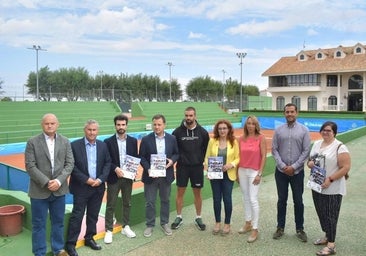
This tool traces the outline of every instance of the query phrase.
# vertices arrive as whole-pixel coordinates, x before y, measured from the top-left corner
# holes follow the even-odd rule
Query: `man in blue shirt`
[[[311,142],[308,128],[296,121],[298,113],[296,104],[289,103],[284,108],[284,114],[287,122],[284,124],[276,128],[272,141],[272,154],[276,163],[275,178],[277,189],[278,198],[277,205],[277,230],[273,235],[273,239],[279,239],[283,236],[285,227],[288,192],[288,186],[290,185],[292,192],[294,206],[296,230],[296,236],[303,242],[307,242],[307,236],[304,230],[304,208],[302,194],[303,196],[304,184],[304,163],[308,157],[310,149],[310,144]]]
[[[73,195],[73,208],[69,222],[69,226],[66,245],[66,250],[70,256],[79,256],[75,248],[81,230],[81,226],[85,211],[86,209],[86,231],[84,237],[85,241],[85,245],[94,250],[98,250],[102,249],[100,245],[96,243],[93,237],[97,232],[97,221],[105,190],[105,182],[108,177],[110,170],[111,160],[107,146],[104,142],[97,139],[99,131],[99,125],[97,121],[93,120],[88,120],[84,127],[84,137],[72,142],[71,146],[75,161],[75,164],[70,179],[70,191]]]

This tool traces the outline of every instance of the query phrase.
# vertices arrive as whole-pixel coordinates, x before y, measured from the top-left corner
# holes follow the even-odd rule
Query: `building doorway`
[[[362,111],[363,102],[362,93],[363,92],[349,92],[348,99],[348,111]]]

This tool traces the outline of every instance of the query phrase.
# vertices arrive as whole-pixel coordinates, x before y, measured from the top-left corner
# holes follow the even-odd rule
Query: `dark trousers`
[[[154,178],[152,184],[144,184],[144,193],[146,202],[145,206],[146,222],[146,227],[154,227],[155,225],[156,212],[155,206],[158,192],[159,192],[160,204],[160,225],[169,224],[170,203],[171,183],[168,182],[164,176],[159,178]]]
[[[102,201],[104,195],[104,191],[99,188],[88,187],[88,191],[82,194],[73,194],[73,208],[69,222],[68,234],[67,239],[67,245],[75,245],[78,239],[81,230],[81,226],[85,211],[86,209],[86,232],[84,236],[85,240],[91,240],[96,233],[96,226]]]
[[[223,179],[214,179],[210,180],[213,197],[213,205],[215,217],[215,221],[217,222],[221,222],[221,201],[225,202],[224,203],[225,218],[224,221],[225,224],[230,224],[231,220],[232,210],[233,206],[232,205],[232,191],[234,182],[229,179],[227,174],[225,171]]]
[[[303,226],[304,222],[304,206],[303,202],[304,180],[304,172],[302,169],[297,175],[289,176],[283,173],[276,169],[275,174],[275,178],[277,189],[278,198],[277,207],[277,228],[285,228],[286,220],[287,205],[288,195],[288,188],[290,184],[292,192],[294,207],[295,220],[296,230],[301,230],[305,227]]]
[[[119,191],[121,191],[122,201],[122,222],[123,228],[125,225],[129,225],[130,216],[131,200],[132,187],[133,181],[130,179],[123,178],[119,178],[116,183],[112,184],[108,183],[107,192],[107,200],[105,218],[105,229],[113,232],[113,219],[116,205],[118,198]]]
[[[312,195],[314,204],[320,223],[321,227],[325,234],[329,242],[333,243],[335,242],[337,226],[340,210],[342,199],[342,195],[336,194],[338,195],[328,195],[322,194],[312,191]]]

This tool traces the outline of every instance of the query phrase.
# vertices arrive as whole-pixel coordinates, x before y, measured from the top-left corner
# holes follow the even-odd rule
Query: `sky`
[[[245,85],[255,85],[261,90],[268,87],[268,79],[261,74],[283,56],[293,56],[304,49],[334,48],[340,46],[353,46],[357,43],[366,44],[366,1],[362,0],[204,0],[126,0],[66,0],[62,1],[48,0],[0,0],[0,78],[3,82],[2,96],[21,97],[30,72],[36,72],[37,51],[30,49],[33,45],[40,46],[42,50],[38,51],[38,69],[47,66],[52,72],[61,68],[85,68],[91,76],[95,76],[100,72],[111,75],[130,74],[157,75],[163,80],[176,79],[183,87],[193,78],[208,76],[217,81],[223,81],[231,78]],[[237,53],[246,53],[241,65]],[[172,62],[171,71],[168,62]]]

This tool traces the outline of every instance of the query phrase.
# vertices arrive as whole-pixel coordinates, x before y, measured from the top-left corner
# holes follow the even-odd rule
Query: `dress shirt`
[[[119,167],[121,167],[125,164],[126,158],[126,138],[122,138],[122,140],[116,133],[116,137],[119,151],[119,155],[120,165]]]
[[[155,134],[155,138],[157,149],[157,153],[160,154],[165,154],[165,132],[164,135],[161,137],[159,137],[159,136]]]
[[[292,166],[295,170],[295,174],[299,173],[304,167],[304,162],[308,157],[310,150],[310,145],[311,143],[309,131],[307,127],[297,122],[290,126],[287,123],[282,125],[275,130],[275,132],[272,143],[272,154],[276,162],[277,167],[281,171],[286,166]]]
[[[90,142],[85,139],[85,143],[87,155],[88,166],[88,170],[89,176],[93,179],[97,178],[96,177],[96,173],[97,153],[96,143],[92,144]]]

